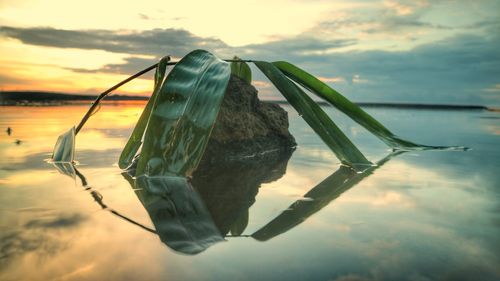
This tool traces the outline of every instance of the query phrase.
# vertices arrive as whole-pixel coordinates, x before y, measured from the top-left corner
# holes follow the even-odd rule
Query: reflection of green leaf
[[[154,89],[152,95],[149,100],[136,125],[127,143],[122,152],[118,163],[120,168],[123,169],[130,165],[133,158],[142,144],[142,138],[150,116],[152,108],[156,101],[158,94],[160,88],[163,83],[168,61],[170,60],[170,57],[163,57],[160,61],[156,70],[154,82]]]
[[[259,230],[251,235],[256,239],[262,241],[268,240],[293,228],[306,220],[306,219],[326,206],[332,201],[373,173],[377,169],[386,163],[393,157],[402,153],[402,151],[398,151],[387,156],[381,160],[374,166],[372,166],[360,173],[357,173],[348,167],[342,166],[335,172],[309,191],[303,197],[308,200],[299,200],[290,205],[289,208]]]
[[[189,176],[196,167],[203,154],[216,118],[223,97],[230,77],[230,68],[228,64],[206,51],[202,50],[195,50],[184,57],[171,71],[159,90],[156,102],[153,106],[149,122],[147,126],[143,146],[137,168],[137,175],[145,174],[153,176],[167,175]]]
[[[130,182],[136,194],[147,211],[161,240],[172,249],[185,254],[196,254],[203,251],[213,244],[220,242],[224,240],[214,223],[204,203],[198,194],[184,177],[167,176],[155,177],[139,176],[135,180],[125,173],[124,177]]]
[[[357,105],[353,103],[336,91],[312,75],[290,63],[284,61],[274,62],[273,63],[276,67],[287,76],[321,98],[327,101],[358,123],[364,127],[392,148],[415,149],[423,149],[427,148],[436,149],[441,149],[445,147],[434,147],[416,144],[402,139],[396,136],[374,118],[364,111]]]
[[[234,61],[232,62],[231,63],[231,74],[232,74],[242,79],[248,83],[249,84],[251,84],[252,78],[252,73],[250,68],[246,62],[242,61]],[[232,59],[237,60],[241,59],[240,58],[236,56]]]
[[[76,178],[76,170],[73,163],[63,162],[52,162],[53,165],[59,173],[66,175],[74,179]]]
[[[269,79],[278,89],[288,101],[298,112],[302,117],[338,157],[341,162],[353,167],[357,167],[361,169],[361,166],[372,165],[356,147],[342,132],[321,108],[295,84],[282,74],[283,73],[271,63],[256,60],[255,64]]]
[[[73,127],[65,133],[60,136],[59,137],[54,148],[52,156],[52,161],[57,162],[66,162],[70,163],[74,161],[75,143],[75,127]]]
[[[232,235],[234,236],[238,236],[242,234],[246,228],[248,224],[249,218],[249,213],[248,209],[245,209],[240,215],[231,227],[230,230]]]

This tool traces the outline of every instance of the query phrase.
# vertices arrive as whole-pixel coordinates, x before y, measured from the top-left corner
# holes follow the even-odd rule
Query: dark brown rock
[[[296,142],[288,130],[288,116],[286,111],[276,104],[260,101],[257,96],[257,90],[251,85],[237,77],[231,76],[224,98],[204,155],[201,164],[208,162],[234,160],[239,160],[243,159],[248,160],[255,157],[261,158],[267,154],[274,154],[292,149],[296,146]]]

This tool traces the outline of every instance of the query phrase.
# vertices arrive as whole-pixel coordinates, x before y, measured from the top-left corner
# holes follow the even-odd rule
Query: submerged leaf
[[[252,73],[250,68],[246,62],[242,61],[234,61],[232,62],[231,63],[231,74],[232,74],[242,79],[248,83],[249,84],[251,84],[252,78]],[[240,60],[240,58],[236,56],[232,59],[236,60]]]
[[[270,63],[256,60],[255,64],[269,79],[278,89],[288,101],[298,112],[302,117],[329,147],[334,152],[341,162],[351,167],[361,170],[372,164],[364,156],[348,138],[343,133],[320,107],[296,85],[286,77],[277,67]]]
[[[444,147],[420,145],[400,138],[395,135],[374,118],[364,111],[357,105],[353,103],[336,91],[312,75],[290,63],[284,61],[272,62],[279,70],[291,79],[330,103],[380,139],[389,146],[393,148],[408,149],[444,149],[448,147]]]
[[[75,127],[73,127],[65,133],[59,136],[53,151],[52,157],[52,161],[57,162],[65,162],[69,163],[73,162],[74,158],[75,150]]]
[[[126,145],[121,154],[119,159],[118,164],[121,169],[124,169],[130,165],[132,161],[138,150],[142,144],[142,139],[151,114],[151,111],[156,101],[159,90],[163,83],[166,70],[170,57],[163,57],[160,61],[156,70],[155,74],[154,85],[154,89],[152,95],[149,100],[138,121]]]
[[[195,50],[179,61],[169,74],[159,90],[157,100],[153,106],[152,111],[146,130],[143,146],[135,175],[145,174],[151,176],[189,176],[200,161],[206,146],[217,115],[230,77],[230,69],[229,64],[219,59],[207,51],[201,50]]]

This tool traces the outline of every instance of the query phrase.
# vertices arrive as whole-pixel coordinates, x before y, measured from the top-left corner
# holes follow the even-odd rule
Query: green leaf
[[[251,84],[252,78],[252,73],[250,68],[246,62],[242,61],[234,61],[232,62],[231,63],[231,74],[232,74],[242,79],[248,83],[249,84]],[[236,56],[232,59],[236,60],[240,60],[240,58]]]
[[[328,102],[344,113],[376,136],[389,146],[393,148],[408,149],[445,149],[449,147],[444,147],[420,145],[400,138],[396,136],[384,126],[358,106],[324,83],[312,75],[290,63],[284,61],[272,62],[278,69],[288,77]]]
[[[230,69],[229,64],[219,59],[207,51],[201,50],[195,50],[187,55],[177,63],[161,86],[146,129],[145,136],[140,158],[138,163],[136,175],[146,174],[152,176],[189,176],[197,166],[203,154],[220,107],[230,76]]]
[[[160,60],[157,68],[155,73],[154,84],[154,90],[133,131],[119,158],[118,164],[121,169],[125,169],[127,167],[131,164],[133,158],[142,144],[142,139],[151,114],[151,111],[156,101],[159,90],[162,86],[166,70],[170,57],[165,57]]]
[[[73,162],[74,158],[75,150],[75,127],[73,127],[65,133],[59,136],[57,140],[53,151],[52,158],[52,162],[64,162],[69,163]]]
[[[342,132],[321,108],[306,94],[296,85],[286,77],[277,67],[270,63],[261,61],[254,62],[257,66],[269,79],[278,89],[293,107],[297,110],[299,114],[311,127],[330,148],[334,152],[341,162],[356,169],[363,169],[363,166],[373,164],[364,157],[364,156],[356,147]]]

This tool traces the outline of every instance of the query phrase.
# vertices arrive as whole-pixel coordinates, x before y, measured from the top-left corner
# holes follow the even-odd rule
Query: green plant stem
[[[97,107],[101,100],[105,97],[111,92],[117,89],[121,86],[138,77],[144,74],[157,67],[158,63],[155,64],[133,75],[113,86],[99,95],[95,101],[93,103],[85,115],[76,128],[75,132],[75,136],[78,133]]]
[[[107,90],[101,93],[92,104],[91,106],[78,125],[75,130],[75,136],[80,131],[84,124],[85,124],[99,104],[102,99],[105,98],[108,94],[134,79],[154,69],[158,66],[158,63],[150,66],[144,69],[122,81],[113,86]],[[253,60],[241,60],[227,59],[226,62],[253,62]],[[174,65],[179,62],[168,62],[167,65]]]

